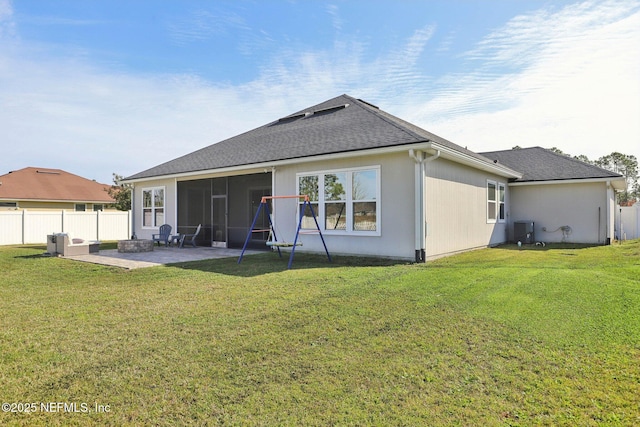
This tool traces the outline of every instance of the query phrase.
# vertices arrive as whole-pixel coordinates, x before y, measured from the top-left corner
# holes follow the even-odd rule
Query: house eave
[[[28,202],[32,203],[36,202],[40,203],[65,203],[104,204],[114,204],[116,200],[87,200],[65,199],[51,199],[29,198],[20,198],[0,197],[0,201],[17,202]]]
[[[601,177],[597,178],[569,179],[546,180],[524,181],[509,182],[507,186],[516,187],[521,186],[544,185],[573,184],[596,183],[602,183],[611,184],[616,191],[624,191],[626,187],[626,183],[624,177]]]

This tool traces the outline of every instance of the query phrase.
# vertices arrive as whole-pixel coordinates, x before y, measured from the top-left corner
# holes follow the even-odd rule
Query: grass
[[[520,250],[512,246],[470,252],[421,265],[357,258],[337,258],[331,265],[321,256],[297,254],[292,271],[273,254],[250,255],[239,267],[233,259],[203,261],[130,271],[41,256],[44,247],[0,247],[0,402],[77,404],[52,412],[0,413],[1,425],[459,425],[639,425],[640,416],[640,240],[606,247],[547,246]]]

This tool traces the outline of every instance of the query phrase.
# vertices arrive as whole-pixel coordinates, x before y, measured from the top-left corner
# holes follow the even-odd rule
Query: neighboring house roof
[[[243,166],[295,159],[310,158],[317,156],[359,152],[365,150],[407,146],[413,144],[430,142],[434,149],[442,149],[469,161],[510,176],[519,176],[519,174],[501,165],[495,165],[488,159],[394,116],[364,101],[346,95],[342,95],[302,110],[250,131],[209,146],[126,178],[125,181]]]
[[[480,153],[484,156],[523,173],[522,177],[513,182],[529,182],[575,180],[606,179],[618,182],[625,177],[621,175],[581,161],[568,156],[559,154],[541,147],[533,147],[529,148],[517,149]]]
[[[102,203],[115,203],[114,199],[106,192],[111,186],[86,179],[59,169],[53,169],[28,167],[0,176],[0,199],[22,201],[30,200]]]

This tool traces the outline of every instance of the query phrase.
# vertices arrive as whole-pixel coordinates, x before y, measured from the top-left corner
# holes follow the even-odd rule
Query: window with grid
[[[298,194],[304,194],[308,195],[321,230],[332,232],[350,234],[379,234],[380,229],[379,218],[380,171],[378,166],[358,169],[318,172],[298,175]],[[317,228],[308,206],[303,214],[302,227],[308,229]],[[300,206],[304,205],[302,200]]]
[[[164,194],[165,190],[162,186],[157,188],[148,188],[142,190],[143,206],[142,205],[143,215],[143,227],[152,228],[156,228],[165,223],[165,199]]]

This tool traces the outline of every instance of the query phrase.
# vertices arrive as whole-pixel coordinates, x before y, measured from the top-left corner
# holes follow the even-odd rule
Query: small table
[[[180,234],[176,234],[178,235],[174,235],[170,236],[169,240],[169,244],[172,244],[179,245],[182,235]]]

